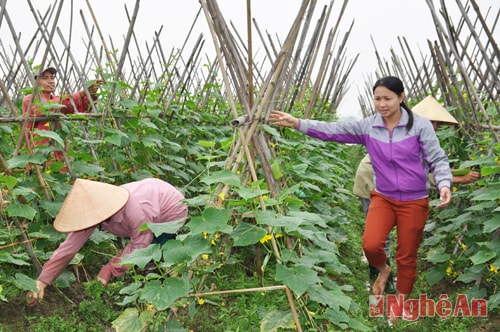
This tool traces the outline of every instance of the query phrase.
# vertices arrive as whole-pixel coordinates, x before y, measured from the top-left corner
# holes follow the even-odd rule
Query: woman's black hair
[[[392,76],[386,76],[376,81],[373,87],[373,93],[377,87],[381,86],[387,88],[395,93],[399,96],[404,93],[404,86],[402,82],[399,78]],[[406,128],[407,132],[410,131],[413,125],[414,119],[413,113],[410,108],[406,105],[403,100],[400,105],[402,107],[407,111],[409,118]]]

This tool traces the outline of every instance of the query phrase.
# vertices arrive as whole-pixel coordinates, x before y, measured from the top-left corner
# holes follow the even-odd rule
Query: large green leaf
[[[432,286],[439,282],[440,281],[445,277],[446,273],[446,266],[442,265],[441,266],[437,266],[433,267],[430,271],[425,274],[426,279],[428,283]]]
[[[155,236],[158,236],[164,233],[173,234],[177,233],[182,226],[184,224],[185,220],[176,220],[178,221],[174,221],[162,223],[146,223],[142,225],[139,229],[139,231],[143,231],[149,229],[152,231]]]
[[[225,170],[221,171],[215,172],[208,176],[204,177],[201,181],[209,185],[216,183],[221,183],[229,185],[236,187],[241,187],[241,182],[239,176],[238,176],[232,172],[227,170]]]
[[[229,210],[223,209],[218,209],[210,207],[202,212],[201,216],[192,217],[189,223],[187,223],[187,227],[195,234],[200,234],[204,232],[211,234],[218,232],[229,233],[233,230],[232,226],[228,225],[229,220],[231,215]]]
[[[295,330],[296,326],[291,311],[272,310],[265,313],[261,320],[260,329],[261,332],[273,332],[282,331],[279,329],[291,330]]]
[[[169,266],[180,263],[191,264],[199,255],[206,253],[210,253],[211,251],[209,247],[209,241],[204,239],[202,235],[191,235],[182,240],[170,240],[165,243],[162,247],[163,255],[163,261],[165,265]]]
[[[484,222],[484,232],[486,233],[490,233],[497,230],[500,226],[500,214],[495,214],[491,216],[491,218]]]
[[[41,137],[48,138],[49,138],[56,142],[59,148],[64,148],[64,142],[60,135],[53,131],[45,130],[41,130],[35,129],[33,132],[39,136]]]
[[[477,265],[480,264],[484,263],[492,259],[497,256],[497,253],[493,251],[489,250],[481,250],[471,257],[470,258],[473,263]]]
[[[268,192],[270,191],[261,189],[249,188],[245,187],[245,188],[236,189],[235,191],[237,192],[242,199],[246,200],[250,199],[270,193]]]
[[[136,308],[127,308],[121,313],[119,317],[112,322],[112,326],[116,332],[143,331],[151,317],[151,314],[145,310],[140,316]]]
[[[6,251],[0,251],[0,262],[3,262],[12,264],[20,266],[28,266],[31,264],[27,262],[27,257],[25,261],[25,259],[19,259],[24,257],[18,254],[16,258],[16,254],[12,254]]]
[[[302,266],[297,265],[291,268],[289,268],[279,263],[276,267],[276,271],[275,280],[283,282],[287,286],[297,294],[297,296],[301,296],[313,285],[320,282],[320,280],[316,272],[308,267]]]
[[[39,165],[47,161],[47,159],[44,155],[39,153],[36,153],[31,155],[29,154],[25,154],[14,157],[6,161],[6,162],[8,169],[21,168],[25,168],[28,163],[37,164]]]
[[[450,260],[450,254],[445,253],[446,248],[444,247],[433,247],[435,248],[430,248],[427,254],[426,260],[432,263],[441,263]]]
[[[283,227],[287,232],[292,232],[297,230],[304,221],[301,217],[293,217],[282,215],[277,215],[271,211],[262,211],[258,210],[255,215],[257,223],[263,225],[267,225],[279,228]]]
[[[37,210],[28,205],[24,205],[15,202],[10,204],[9,205],[6,209],[6,211],[9,217],[19,217],[30,220],[33,220],[37,213]]]
[[[19,289],[26,291],[32,291],[37,292],[36,281],[36,280],[29,277],[21,273],[16,273],[14,278],[11,277],[11,282]]]
[[[345,310],[349,310],[352,304],[352,299],[348,296],[344,294],[340,288],[330,290],[325,288],[320,285],[312,285],[308,290],[308,294],[312,300],[327,306],[336,310],[339,310],[341,306]]]
[[[140,269],[144,269],[144,268],[151,260],[155,261],[159,261],[161,259],[162,253],[161,249],[159,244],[153,244],[145,248],[133,250],[130,254],[124,256],[121,261],[121,264],[130,266],[137,265]]]
[[[145,284],[143,289],[141,292],[140,298],[148,303],[151,303],[156,309],[160,310],[164,310],[168,308],[174,304],[179,298],[188,296],[188,291],[183,281],[179,279],[175,278],[169,278],[164,280],[163,285],[160,280],[152,280]]]
[[[246,246],[254,244],[258,242],[267,234],[266,230],[260,227],[243,222],[241,222],[234,230],[230,235],[234,242],[234,246]]]
[[[0,174],[0,183],[4,184],[7,188],[11,190],[18,182],[18,179],[12,176],[7,175],[3,174]]]

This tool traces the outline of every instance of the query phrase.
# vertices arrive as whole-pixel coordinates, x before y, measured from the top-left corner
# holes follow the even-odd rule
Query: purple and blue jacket
[[[309,136],[327,141],[365,145],[371,159],[374,172],[374,182],[375,190],[388,198],[400,201],[409,201],[428,197],[430,185],[428,174],[432,172],[438,189],[451,186],[452,176],[448,159],[437,138],[431,122],[427,119],[414,114],[414,124],[408,133],[406,127],[409,117],[405,109],[401,109],[402,114],[399,122],[391,133],[385,124],[382,117],[378,114],[354,122],[327,122],[300,119],[298,130]]]

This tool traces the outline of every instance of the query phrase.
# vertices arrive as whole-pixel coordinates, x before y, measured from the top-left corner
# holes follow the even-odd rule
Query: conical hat
[[[72,232],[82,230],[98,224],[112,216],[122,208],[128,200],[129,196],[129,192],[124,188],[109,184],[89,180],[77,179],[74,184],[63,203],[59,212],[54,222],[54,228],[60,232]]]
[[[458,121],[432,96],[428,96],[412,108],[413,112],[432,121],[454,124],[458,124]]]

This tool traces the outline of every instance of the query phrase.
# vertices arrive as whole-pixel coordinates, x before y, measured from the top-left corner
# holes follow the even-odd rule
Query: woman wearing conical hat
[[[182,203],[184,196],[180,191],[170,184],[159,179],[149,178],[119,186],[89,180],[77,179],[65,200],[54,222],[55,229],[61,232],[69,233],[65,241],[61,243],[50,259],[45,263],[36,283],[38,289],[38,293],[30,292],[28,304],[35,305],[37,299],[43,299],[45,288],[49,285],[60,275],[90,237],[94,231],[98,227],[117,236],[131,239],[122,252],[110,260],[100,271],[97,278],[102,284],[107,285],[111,276],[121,276],[131,267],[118,264],[124,256],[131,253],[135,249],[145,248],[152,243],[163,243],[170,238],[174,238],[176,234],[163,234],[156,238],[150,230],[139,231],[140,227],[145,223],[158,223],[177,222],[181,228],[188,214],[187,206]]]

